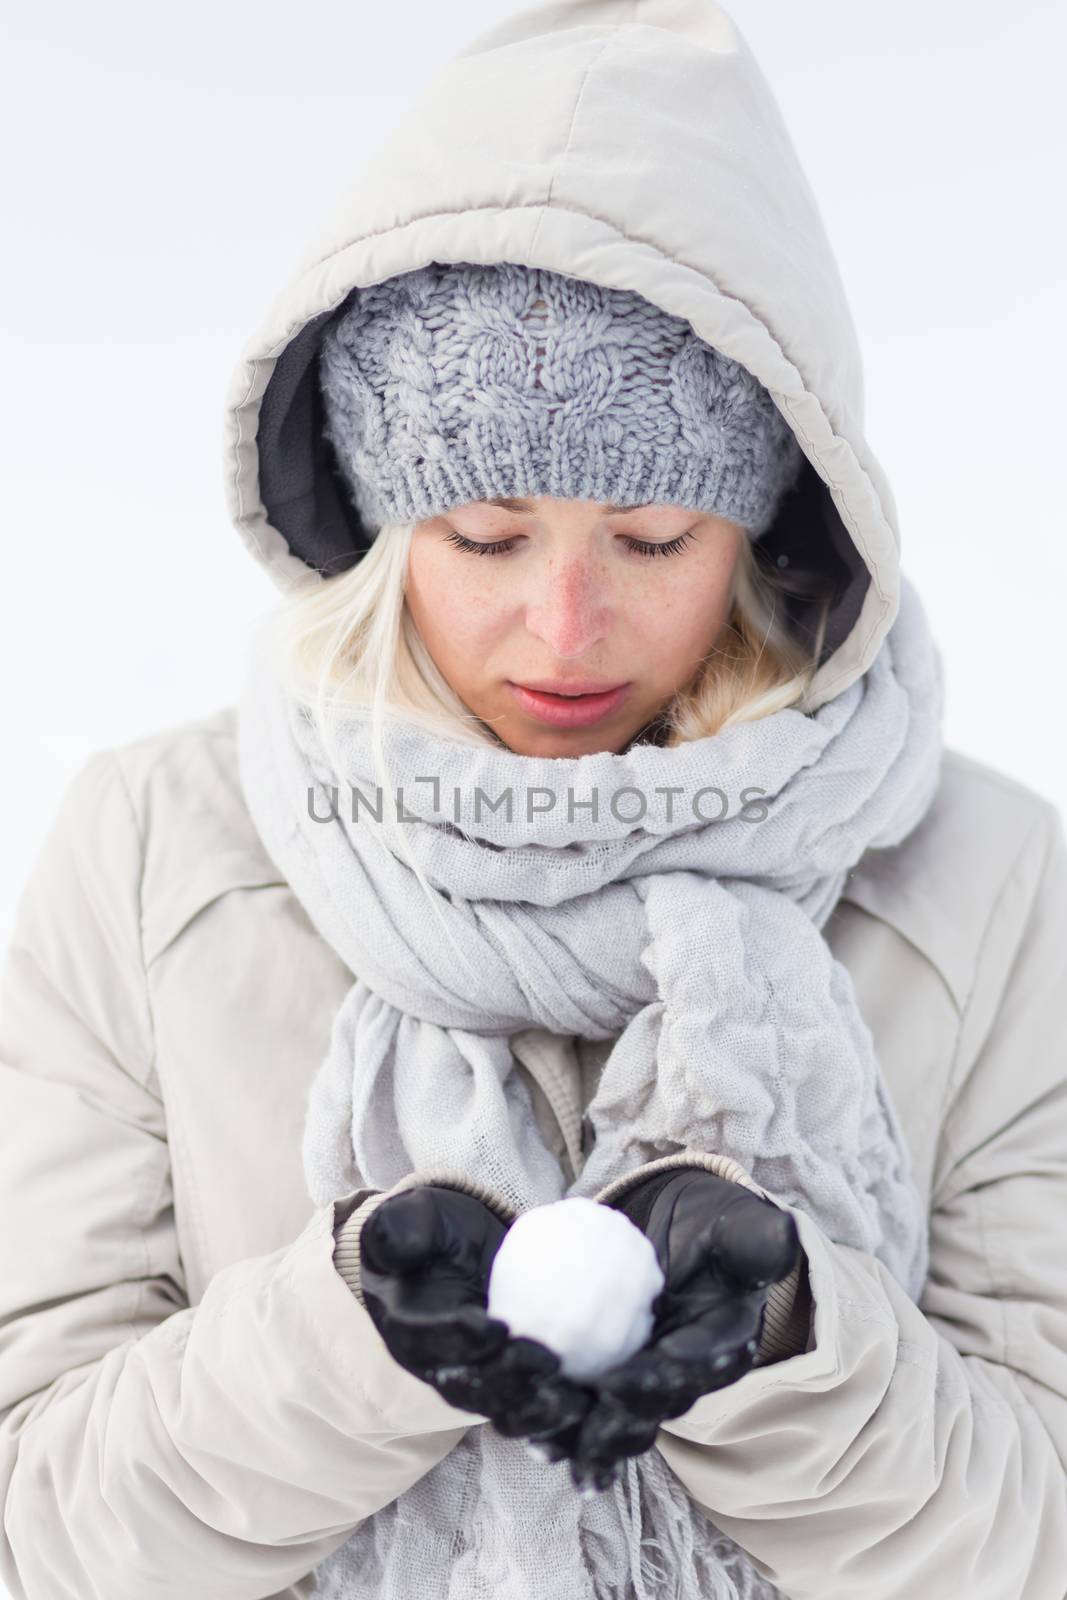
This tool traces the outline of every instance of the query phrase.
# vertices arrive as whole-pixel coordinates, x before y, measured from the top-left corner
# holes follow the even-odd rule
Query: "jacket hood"
[[[372,159],[363,166],[242,352],[228,392],[223,463],[229,513],[252,554],[283,591],[348,569],[369,549],[375,532],[362,524],[324,434],[317,360],[321,336],[355,290],[430,263],[519,263],[633,291],[691,324],[698,336],[747,368],[768,390],[805,451],[803,473],[759,543],[781,564],[817,565],[834,597],[819,669],[802,707],[813,710],[845,689],[868,668],[899,607],[899,540],[892,492],[863,435],[863,370],[856,331],[818,207],[770,89],[732,18],[712,0],[558,0],[526,7],[478,36],[438,70]],[[811,620],[804,604],[791,602],[791,621],[800,630]]]

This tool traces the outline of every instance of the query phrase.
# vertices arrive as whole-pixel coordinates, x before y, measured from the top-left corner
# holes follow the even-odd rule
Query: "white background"
[[[3,118],[3,515],[0,932],[6,933],[27,868],[67,780],[93,750],[203,714],[235,699],[250,623],[277,598],[229,526],[222,495],[220,450],[224,392],[238,354],[348,176],[440,61],[509,9],[498,0],[386,5],[187,0],[181,5],[45,3],[8,9],[0,114]],[[731,9],[778,96],[836,248],[865,353],[868,435],[895,488],[906,568],[922,592],[948,667],[947,742],[1067,804],[1067,752],[1061,719],[1065,616],[1063,88],[1067,9],[1048,0],[897,0],[892,6],[844,0],[736,0]]]
[[[22,10],[4,42],[3,351],[3,520],[0,936],[65,781],[92,751],[233,702],[251,622],[277,595],[241,546],[223,503],[220,449],[225,389],[236,358],[348,176],[444,57],[510,9],[496,0],[374,7],[321,1],[156,7],[102,0],[88,8],[63,1]],[[1067,804],[1067,745],[1060,729],[1065,551],[1063,499],[1065,237],[1062,201],[1064,8],[1048,0],[900,0],[892,6],[841,0],[737,0],[731,11],[778,96],[827,221],[865,352],[868,434],[897,495],[904,567],[919,585],[947,663],[946,741]]]

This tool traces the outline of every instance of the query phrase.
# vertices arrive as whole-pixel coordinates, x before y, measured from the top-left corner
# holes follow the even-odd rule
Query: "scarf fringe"
[[[626,1463],[624,1473],[614,1486],[614,1497],[629,1549],[633,1600],[783,1600],[779,1590],[756,1573],[746,1552],[718,1528],[685,1493],[657,1451],[651,1451],[639,1463],[631,1457]],[[597,1600],[617,1600],[617,1588],[613,1585],[596,1588]]]

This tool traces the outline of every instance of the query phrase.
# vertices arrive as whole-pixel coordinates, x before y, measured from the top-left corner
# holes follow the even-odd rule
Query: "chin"
[[[620,753],[625,750],[633,737],[633,733],[613,734],[596,730],[581,730],[562,737],[558,731],[547,729],[542,734],[536,731],[501,735],[496,735],[513,753],[537,758],[564,759],[605,752]]]

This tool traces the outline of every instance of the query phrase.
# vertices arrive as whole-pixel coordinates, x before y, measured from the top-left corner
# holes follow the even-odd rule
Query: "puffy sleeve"
[[[138,825],[115,754],[101,750],[71,781],[17,906],[13,938],[0,970],[0,1215],[4,1242],[0,1278],[0,1590],[16,1600],[140,1600],[210,1594],[216,1600],[307,1595],[307,1575],[369,1514],[396,1497],[447,1454],[474,1420],[396,1364],[333,1264],[335,1204],[313,1211],[300,1235],[284,1248],[232,1264],[212,1278],[199,1305],[189,1306],[176,1236],[165,1108],[153,1069],[152,1029],[140,945]]]

